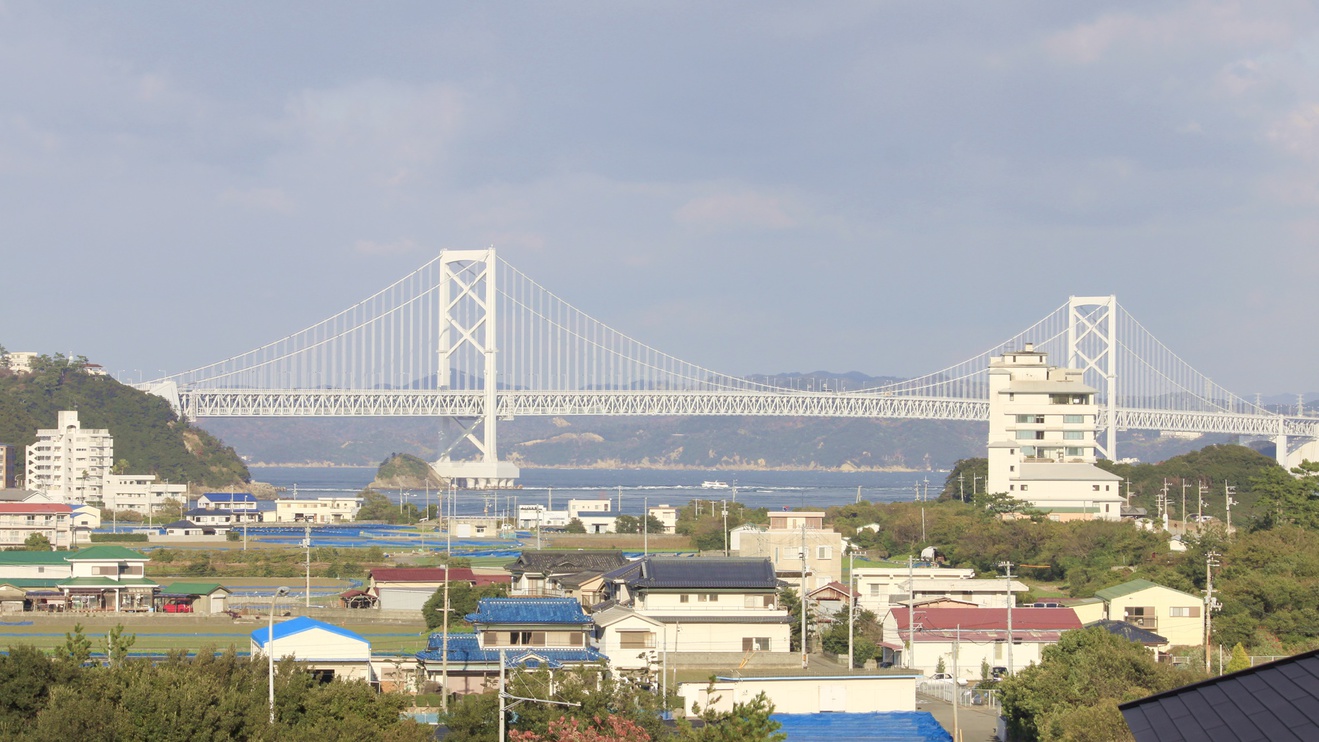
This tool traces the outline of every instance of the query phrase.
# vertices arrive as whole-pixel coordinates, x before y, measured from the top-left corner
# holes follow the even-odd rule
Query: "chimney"
[[[1024,352],[1029,353],[1034,353],[1034,344],[1031,342],[1026,342],[1024,348]]]

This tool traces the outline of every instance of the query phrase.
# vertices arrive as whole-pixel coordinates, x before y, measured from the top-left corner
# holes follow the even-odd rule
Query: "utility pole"
[[[958,475],[959,493],[959,500],[965,501],[964,493],[963,478],[964,474],[960,471]]]
[[[1170,485],[1168,479],[1164,478],[1159,500],[1159,513],[1163,529],[1166,532],[1170,530],[1169,525],[1168,511],[1169,507],[1168,500],[1168,490]]]
[[[1206,590],[1204,614],[1204,628],[1205,634],[1204,639],[1206,672],[1209,672],[1211,657],[1211,631],[1212,623],[1211,614],[1217,605],[1217,600],[1213,597],[1212,568],[1219,565],[1217,552],[1209,551],[1206,555]]]
[[[1198,487],[1198,522],[1203,524],[1204,520],[1203,508],[1210,488],[1205,484],[1201,483]]]
[[[915,645],[914,639],[915,623],[915,605],[911,598],[914,591],[914,563],[913,556],[909,554],[908,561],[909,571],[908,594],[909,628],[908,669],[915,669],[915,655],[914,651]]]
[[[847,602],[849,611],[848,624],[848,662],[847,666],[849,670],[854,669],[854,625],[856,610],[855,591],[853,587],[855,582],[854,567],[854,554],[850,547],[848,551],[849,559],[849,574]]]
[[[727,521],[728,519],[728,504],[726,500],[722,502],[723,529],[724,543],[724,555],[725,557],[729,556],[729,534]]]
[[[1012,563],[1009,561],[1000,562],[1000,565],[1005,567],[1006,583],[1007,652],[1007,669],[1010,676],[1014,674],[1013,653],[1013,642],[1014,638],[1012,617],[1013,599],[1011,579],[1011,573]]]
[[[506,699],[505,686],[505,669],[506,649],[500,648],[499,653],[498,704],[498,742],[505,742],[506,738],[506,731],[505,708]]]
[[[1231,506],[1237,503],[1233,497],[1236,493],[1236,486],[1230,486],[1225,479],[1224,481],[1226,512],[1226,527],[1229,538],[1232,532],[1231,519]]]
[[[953,719],[953,725],[954,729],[953,734],[954,740],[962,740],[958,715],[959,697],[960,693],[958,689],[959,668],[960,638],[960,623],[956,628],[955,638],[953,652],[953,680],[952,687],[953,697],[952,701]]]
[[[800,551],[801,563],[800,599],[801,621],[801,647],[802,669],[808,669],[807,624],[807,600],[806,595],[807,591],[806,584],[807,580],[806,535],[806,520],[804,515],[801,520],[801,547]]]
[[[1187,489],[1190,485],[1183,479],[1181,482],[1182,502],[1181,515],[1181,525],[1182,533],[1185,534],[1186,528],[1187,507],[1186,506],[1186,493]]]
[[[306,583],[305,606],[310,609],[310,551],[311,547],[310,530],[310,524],[305,524],[305,533],[304,544],[306,548]]]
[[[643,517],[643,556],[648,556],[648,519]],[[648,496],[643,496],[643,510],[648,510]]]
[[[449,693],[448,684],[448,660],[449,614],[450,610],[449,595],[449,556],[446,552],[446,560],[444,566],[444,585],[442,629],[442,711],[447,714]],[[502,677],[502,656],[501,658],[501,679]]]

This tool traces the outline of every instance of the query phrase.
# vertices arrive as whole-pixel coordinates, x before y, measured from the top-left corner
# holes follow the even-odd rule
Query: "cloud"
[[[690,200],[677,209],[674,215],[675,221],[684,226],[723,229],[785,229],[798,226],[799,220],[790,213],[795,209],[786,199],[777,196],[745,191],[734,193],[719,193]]]
[[[1208,46],[1246,47],[1287,43],[1294,35],[1293,24],[1285,6],[1272,17],[1254,4],[1193,2],[1163,12],[1150,14],[1110,13],[1049,35],[1044,42],[1045,49],[1056,58],[1078,64],[1093,64],[1116,54],[1121,50],[1136,49],[1156,52],[1162,56],[1173,49],[1198,49]]]

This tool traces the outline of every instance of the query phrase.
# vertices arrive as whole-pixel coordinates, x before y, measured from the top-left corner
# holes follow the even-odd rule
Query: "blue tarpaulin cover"
[[[791,714],[774,714],[771,718],[782,725],[781,731],[787,734],[788,742],[904,742],[951,742],[951,735],[926,711],[909,712]]]

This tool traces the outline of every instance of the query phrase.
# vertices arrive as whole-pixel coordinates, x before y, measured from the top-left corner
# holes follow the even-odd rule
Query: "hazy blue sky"
[[[1319,13],[1312,2],[632,3],[61,3],[0,1],[0,341],[10,349],[83,354],[113,370],[179,371],[246,350],[332,315],[448,249],[494,246],[520,270],[605,322],[675,356],[729,373],[830,370],[913,376],[967,358],[1021,330],[1076,294],[1111,294],[1167,345],[1224,386],[1242,394],[1313,390],[1319,226]]]

